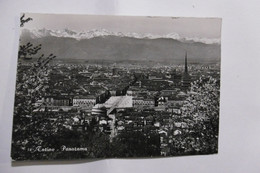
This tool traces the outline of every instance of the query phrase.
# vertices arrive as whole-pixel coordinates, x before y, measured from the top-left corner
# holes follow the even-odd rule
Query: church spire
[[[188,73],[187,60],[187,50],[185,53],[185,73]]]

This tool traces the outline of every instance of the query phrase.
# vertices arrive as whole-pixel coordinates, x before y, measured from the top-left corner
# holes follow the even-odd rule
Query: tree
[[[27,149],[41,144],[41,136],[43,136],[42,132],[39,129],[39,125],[46,125],[47,121],[38,117],[33,117],[33,110],[37,108],[34,105],[38,99],[43,97],[47,86],[45,85],[48,81],[48,75],[50,71],[49,62],[56,57],[52,54],[46,57],[43,55],[38,56],[37,60],[29,67],[22,64],[29,57],[27,56],[37,55],[38,51],[42,48],[41,45],[35,46],[30,43],[24,45],[20,45],[18,53],[17,77],[16,84],[15,101],[14,108],[13,127],[12,150],[12,158],[17,160],[28,159],[31,157]],[[29,21],[33,19],[29,17],[25,19],[25,15],[23,14],[20,19],[21,23],[20,26],[22,27]]]
[[[32,58],[27,56],[31,56],[37,54],[37,53],[41,48],[41,44],[40,44],[37,46],[33,46],[33,43],[32,45],[29,41],[28,43],[24,45],[20,45],[18,53],[18,59],[24,58],[24,59],[28,58],[27,59]]]
[[[173,154],[184,154],[178,152],[181,151],[185,154],[191,154],[198,153],[202,154],[217,153],[218,135],[219,113],[219,97],[220,93],[219,88],[219,82],[215,79],[211,77],[207,78],[201,78],[191,84],[191,88],[189,92],[188,91],[188,96],[182,109],[183,122],[188,123],[190,127],[187,132],[183,132],[183,134],[179,136],[175,137],[173,150]]]
[[[33,19],[29,17],[25,19],[25,14],[22,14],[21,18],[20,16],[20,27],[23,27],[25,23],[29,22],[30,20],[34,20]]]

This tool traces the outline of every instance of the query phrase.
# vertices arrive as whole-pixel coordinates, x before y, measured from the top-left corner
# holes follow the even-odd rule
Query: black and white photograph
[[[20,20],[20,33],[17,63],[17,69],[13,115],[13,125],[11,151],[12,160],[18,161],[27,160],[62,160],[104,158],[150,158],[218,154],[220,89],[221,81],[221,18],[177,17],[134,16],[90,15],[21,13]]]

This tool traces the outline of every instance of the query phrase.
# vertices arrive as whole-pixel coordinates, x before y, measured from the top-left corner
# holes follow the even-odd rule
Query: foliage
[[[29,21],[33,20],[33,19],[29,17],[27,18],[25,18],[25,14],[21,14],[23,15],[20,17],[20,27],[23,27],[25,23],[29,22]]]
[[[29,41],[26,45],[20,45],[19,48],[18,55],[18,59],[25,58],[23,59],[30,58],[32,57],[30,56],[37,54],[37,53],[41,48],[41,44],[40,44],[37,46],[33,46],[33,43],[32,45]]]
[[[41,136],[44,136],[40,130],[39,132],[39,126],[44,124],[47,120],[37,117],[33,117],[33,110],[37,108],[34,105],[37,100],[43,97],[46,87],[44,84],[48,82],[48,74],[50,71],[49,66],[49,62],[56,57],[52,54],[46,57],[43,55],[39,56],[37,60],[33,63],[28,63],[31,65],[29,66],[22,65],[28,56],[36,55],[41,48],[41,44],[37,46],[33,46],[30,42],[25,45],[21,45],[18,53],[18,57],[17,76],[15,97],[14,112],[13,123],[12,154],[12,158],[17,160],[26,158],[28,153],[27,149],[33,147],[42,143]],[[24,19],[26,15],[22,15],[20,21],[21,19],[21,27],[23,27],[25,23],[33,19],[30,18]]]
[[[173,145],[171,151],[173,155],[194,154],[202,154],[217,153],[218,149],[218,135],[219,113],[219,84],[217,80],[211,77],[207,78],[201,78],[193,83],[192,83],[190,91],[182,110],[183,121],[191,126],[187,130],[182,132],[182,135],[177,135],[174,139]]]

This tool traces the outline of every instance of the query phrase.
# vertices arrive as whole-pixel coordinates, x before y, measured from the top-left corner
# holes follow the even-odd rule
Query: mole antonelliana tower
[[[185,54],[185,66],[184,73],[182,77],[182,85],[183,89],[187,90],[190,86],[191,82],[191,78],[188,72],[187,59],[187,51]]]

